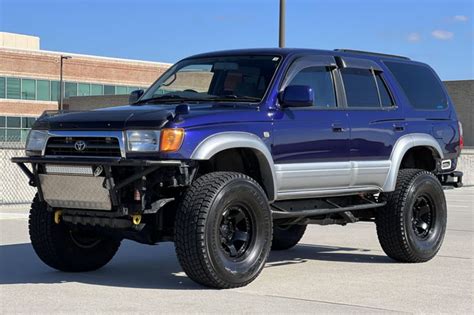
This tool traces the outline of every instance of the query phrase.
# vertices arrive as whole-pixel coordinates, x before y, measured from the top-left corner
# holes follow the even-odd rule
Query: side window
[[[365,108],[371,108],[390,107],[394,105],[394,103],[391,97],[388,89],[380,74],[368,69],[345,68],[341,70],[342,79],[344,83],[347,100],[347,104],[349,108],[358,108],[356,107]]]
[[[412,106],[418,109],[443,109],[447,107],[447,98],[443,90],[440,82],[431,69],[426,66],[421,65],[390,61],[390,62],[385,61],[385,63],[396,79],[405,93]]]
[[[387,87],[380,75],[381,74],[376,74],[377,85],[379,92],[380,96],[380,100],[382,107],[389,107],[394,106],[394,103],[391,97]]]
[[[325,67],[309,67],[304,69],[297,73],[295,77],[291,80],[288,86],[295,85],[304,85],[309,86],[313,89],[314,93],[314,106],[318,107],[327,108],[334,108],[337,106],[334,85],[331,72],[329,68]]]
[[[376,83],[372,71],[367,69],[343,68],[341,72],[346,94],[348,108],[361,107],[371,107],[380,108],[380,102]]]

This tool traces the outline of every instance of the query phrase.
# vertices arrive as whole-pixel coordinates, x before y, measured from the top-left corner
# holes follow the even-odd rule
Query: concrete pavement
[[[230,290],[213,290],[202,287],[189,280],[182,271],[177,261],[172,243],[165,243],[152,247],[125,241],[116,256],[109,265],[98,271],[79,274],[63,273],[50,269],[39,261],[29,243],[27,228],[27,206],[19,207],[0,208],[0,313],[130,313],[164,312],[169,313],[298,313],[397,312],[420,313],[473,313],[473,249],[474,223],[473,218],[474,186],[461,189],[446,191],[448,202],[448,231],[441,251],[431,262],[420,264],[405,264],[397,263],[386,257],[378,244],[374,223],[359,223],[346,226],[310,226],[300,244],[292,250],[272,253],[266,266],[259,278],[247,287]]]

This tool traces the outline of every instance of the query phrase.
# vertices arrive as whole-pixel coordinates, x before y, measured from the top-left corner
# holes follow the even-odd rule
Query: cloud
[[[435,30],[431,32],[431,35],[435,38],[439,40],[449,40],[453,38],[455,33],[443,30]]]
[[[452,17],[452,20],[456,22],[465,22],[469,20],[469,17],[465,15],[456,15]]]
[[[406,38],[409,42],[419,42],[421,40],[421,36],[420,34],[416,32],[413,32],[409,34],[408,35]]]

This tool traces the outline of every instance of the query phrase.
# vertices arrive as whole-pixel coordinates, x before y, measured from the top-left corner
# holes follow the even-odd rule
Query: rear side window
[[[384,61],[386,65],[392,73],[402,88],[412,106],[415,108],[423,110],[444,109],[447,107],[447,99],[440,82],[431,69],[425,66],[420,65],[388,61]]]
[[[319,107],[328,108],[332,108],[336,107],[336,100],[334,86],[331,73],[329,68],[323,67],[310,67],[304,69],[297,73],[288,85],[304,85],[309,86],[313,89],[314,93],[314,106]]]
[[[349,108],[355,108],[359,107],[366,108],[376,108],[393,106],[393,102],[388,91],[388,90],[379,73],[375,73],[371,70],[365,69],[346,68],[341,70],[343,80],[347,99],[347,104]]]

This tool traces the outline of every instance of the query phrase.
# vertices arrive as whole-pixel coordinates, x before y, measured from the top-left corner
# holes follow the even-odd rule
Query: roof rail
[[[399,58],[400,59],[411,60],[410,58],[403,56],[388,54],[372,52],[356,50],[348,49],[334,49],[334,51],[351,53],[360,54],[364,54],[376,56],[385,57]]]

